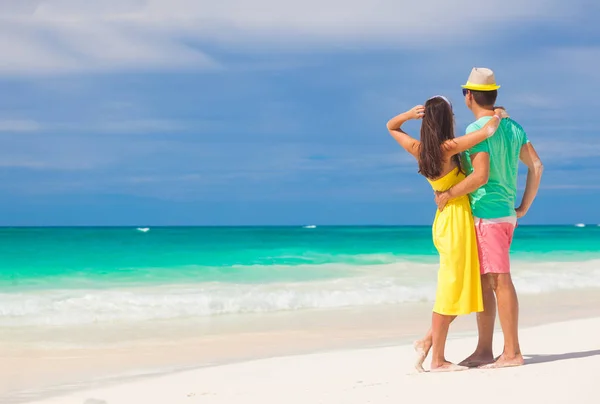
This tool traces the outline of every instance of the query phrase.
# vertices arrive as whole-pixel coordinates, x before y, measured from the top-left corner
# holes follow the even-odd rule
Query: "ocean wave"
[[[201,317],[225,314],[259,313],[317,308],[331,308],[398,303],[426,300],[433,295],[432,285],[414,286],[404,286],[391,279],[344,279],[335,281],[286,284],[252,285],[210,284],[115,290],[86,290],[48,291],[41,293],[0,294],[0,326],[51,325],[66,325],[105,322]]]
[[[434,300],[437,265],[431,264],[399,263],[362,267],[350,277],[334,279],[293,282],[251,283],[240,284],[219,282],[106,289],[84,289],[25,291],[14,293],[0,293],[0,327],[9,327],[47,325],[56,326],[101,323],[144,321],[159,319],[177,319],[196,318],[227,314],[259,313],[405,303]],[[519,294],[535,294],[560,290],[600,287],[600,260],[581,262],[553,262],[539,263],[515,262],[513,266],[513,277]]]

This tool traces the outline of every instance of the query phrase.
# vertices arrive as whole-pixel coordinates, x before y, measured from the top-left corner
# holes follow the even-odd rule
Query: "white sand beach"
[[[182,371],[251,361],[261,359],[371,348],[406,346],[421,336],[429,325],[431,316],[431,302],[409,305],[389,305],[331,310],[315,310],[207,318],[205,322],[149,322],[143,326],[137,322],[126,327],[101,324],[88,327],[3,329],[0,340],[0,404],[20,404],[85,390],[100,389]],[[577,290],[521,297],[521,324],[523,328],[578,319],[600,317],[600,295],[597,289]],[[476,328],[474,316],[461,317],[451,326],[450,340],[475,336]],[[411,371],[412,356],[406,363],[398,367],[397,372],[404,373]],[[451,359],[459,360],[467,353],[448,350]],[[536,353],[536,345],[524,345],[525,352]]]
[[[158,404],[200,403],[221,404],[256,403],[401,403],[411,402],[430,403],[474,403],[483,400],[487,403],[598,403],[597,384],[600,367],[600,317],[547,324],[523,329],[521,336],[526,365],[522,367],[493,370],[472,370],[444,374],[416,373],[412,368],[414,353],[411,346],[383,347],[271,358],[205,368],[136,380],[35,401],[36,404]],[[448,360],[457,361],[469,354],[474,347],[475,336],[448,340]],[[495,339],[496,349],[500,350],[502,338],[498,333]]]

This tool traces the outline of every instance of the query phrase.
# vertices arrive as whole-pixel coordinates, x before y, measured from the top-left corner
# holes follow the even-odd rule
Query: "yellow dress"
[[[483,311],[483,307],[479,263],[474,222],[469,202],[468,195],[450,200],[442,212],[437,211],[433,226],[433,240],[440,257],[440,265],[435,303],[433,311],[439,314],[448,315],[460,315]],[[435,191],[445,191],[465,179],[465,175],[456,168],[446,175],[436,180],[428,180]]]

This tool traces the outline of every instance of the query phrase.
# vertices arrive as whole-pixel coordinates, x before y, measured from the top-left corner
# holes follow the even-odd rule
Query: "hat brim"
[[[499,89],[501,87],[500,85],[492,84],[487,84],[483,85],[470,83],[471,82],[467,82],[466,84],[461,86],[462,88],[475,91],[491,91]]]

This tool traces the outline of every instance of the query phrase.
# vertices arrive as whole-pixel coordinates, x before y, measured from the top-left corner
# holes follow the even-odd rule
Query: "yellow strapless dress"
[[[483,311],[483,305],[477,245],[474,223],[468,196],[464,196],[450,201],[442,211],[437,210],[432,230],[434,244],[439,253],[440,263],[434,312],[445,315],[461,315]],[[435,191],[445,191],[465,179],[465,175],[456,169],[436,180],[428,180]]]

